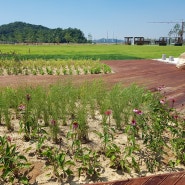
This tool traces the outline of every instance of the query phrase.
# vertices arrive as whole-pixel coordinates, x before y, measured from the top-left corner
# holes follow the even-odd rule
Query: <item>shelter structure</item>
[[[175,39],[174,37],[175,41],[174,45],[177,46],[182,46],[183,42],[182,37],[175,37]]]
[[[172,45],[177,46],[182,46],[183,42],[182,43],[181,37],[160,37],[159,40],[155,40],[155,44],[158,44],[160,46]]]
[[[125,43],[125,45],[131,45],[133,41],[133,37],[124,37]]]
[[[131,45],[133,43],[135,45],[140,45],[149,44],[152,42],[149,40],[145,40],[144,37],[124,37],[125,39],[125,44],[127,45]]]
[[[134,37],[134,44],[139,45],[143,45],[144,43],[144,37]]]
[[[144,37],[134,37],[134,44],[137,45],[142,45],[147,44],[147,45],[151,44],[151,41],[149,40],[145,40]]]
[[[155,40],[155,44],[159,44],[159,46],[166,46],[167,44],[167,42],[168,38],[166,37],[160,37],[159,40]]]

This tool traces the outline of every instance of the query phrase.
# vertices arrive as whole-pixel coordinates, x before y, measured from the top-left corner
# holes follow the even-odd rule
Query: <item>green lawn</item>
[[[36,58],[49,59],[98,59],[102,60],[135,59],[148,59],[161,58],[162,54],[166,54],[168,58],[168,56],[172,56],[177,57],[185,51],[185,46],[152,46],[145,45],[147,46],[142,46],[112,45],[93,45],[0,45],[0,57],[4,56],[9,57],[14,51],[22,59],[32,59]]]

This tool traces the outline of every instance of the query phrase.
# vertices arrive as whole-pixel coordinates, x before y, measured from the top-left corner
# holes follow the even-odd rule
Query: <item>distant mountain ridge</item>
[[[92,41],[95,43],[110,43],[108,44],[113,43],[123,43],[124,41],[124,40],[112,38],[106,39],[108,38],[102,38],[100,39],[96,39]]]
[[[52,29],[45,27],[41,25],[35,25],[27,23],[21,22],[12,22],[14,23],[5,24],[0,26],[0,42],[3,43],[9,42],[16,43],[86,43],[87,41],[82,31],[76,28],[70,28],[64,29],[60,28]]]

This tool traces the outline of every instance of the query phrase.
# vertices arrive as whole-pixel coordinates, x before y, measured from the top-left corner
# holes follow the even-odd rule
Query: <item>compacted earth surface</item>
[[[53,75],[40,75],[36,76],[32,75],[25,76],[21,75],[13,76],[0,76],[0,87],[11,87],[26,86],[49,85],[57,82],[58,81],[65,81],[69,79],[76,83],[80,83],[84,81],[90,81],[94,79],[101,79],[107,83],[111,88],[115,83],[120,83],[124,86],[128,86],[134,83],[144,87],[152,91],[156,91],[156,88],[163,86],[164,87],[165,95],[168,99],[173,98],[175,101],[175,107],[180,111],[184,113],[185,95],[185,85],[184,81],[185,77],[185,71],[176,68],[175,64],[163,63],[158,61],[152,60],[119,60],[115,61],[101,61],[108,65],[112,68],[113,73],[107,74],[85,75],[59,75],[61,76]],[[36,179],[40,184],[46,185],[53,184],[59,184],[58,182],[52,181],[48,181],[47,175],[50,173],[51,169],[46,169],[43,172],[44,164],[42,160],[38,161],[33,164],[34,168],[30,173],[31,181],[33,184]],[[119,174],[115,175],[114,171],[105,171],[101,181],[109,181],[125,179],[135,177],[137,177],[136,173],[131,176],[125,174]],[[77,178],[65,184],[80,184],[91,183],[82,179]],[[16,141],[21,141],[21,136],[13,132],[11,135]],[[29,147],[29,143],[22,145],[21,143],[17,143],[20,149],[25,150]],[[124,138],[119,138],[119,132],[117,136],[118,143],[123,141]],[[0,135],[6,132],[6,129],[1,127],[1,131]],[[181,166],[174,171],[180,171],[185,169]],[[94,129],[98,129],[98,123],[94,125]],[[165,170],[158,173],[170,172]],[[152,175],[147,173],[142,175]],[[97,113],[97,122],[99,118]]]

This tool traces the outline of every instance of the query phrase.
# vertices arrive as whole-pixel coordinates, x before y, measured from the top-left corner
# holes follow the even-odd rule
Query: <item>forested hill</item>
[[[15,23],[5,24],[0,26],[0,43],[86,43],[87,41],[82,31],[76,28],[70,28],[64,29],[60,28],[52,29],[39,25],[35,25],[21,22],[13,22]]]

